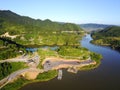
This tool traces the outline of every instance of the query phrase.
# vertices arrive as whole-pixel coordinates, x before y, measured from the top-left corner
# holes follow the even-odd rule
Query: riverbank
[[[19,75],[21,76],[25,79],[27,80],[25,84],[22,85],[22,86],[28,83],[41,81],[46,81],[51,79],[55,77],[56,77],[57,73],[53,75],[55,76],[51,78],[51,75],[49,79],[48,76],[49,78],[49,74],[47,75],[43,75],[46,73],[47,73],[52,70],[58,70],[64,68],[69,68],[76,67],[77,69],[81,67],[93,64],[93,65],[97,63],[96,62],[91,60],[80,60],[82,61],[78,60],[70,60],[72,59],[68,60],[60,58],[46,58],[42,63],[43,68],[42,73],[35,67],[31,68],[28,68],[28,71],[27,69],[18,71],[17,73],[17,71],[12,74],[8,77],[8,79],[9,81],[5,81],[9,83],[10,83],[10,84],[7,85],[7,87],[9,87],[8,85],[10,85],[12,84],[10,82],[12,82],[9,80],[12,80],[13,82],[14,77],[16,81],[16,76],[20,76],[17,74],[21,74]],[[30,67],[34,66],[35,65],[31,65]],[[18,81],[18,83],[20,79],[20,83],[21,82],[20,78]],[[13,83],[16,82],[15,80]],[[15,73],[15,75],[13,74]],[[41,76],[42,74],[42,78]],[[5,89],[6,87],[5,85]],[[2,89],[4,90],[4,88]],[[35,73],[37,74],[34,74]]]
[[[114,45],[104,43],[100,44],[102,43],[96,43],[96,41],[92,40],[91,43],[99,46],[107,47],[117,51],[120,52],[120,47],[119,46],[117,47],[112,46]]]

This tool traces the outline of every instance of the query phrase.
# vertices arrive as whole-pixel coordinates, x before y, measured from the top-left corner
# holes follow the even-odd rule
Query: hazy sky
[[[38,19],[42,19],[42,20],[46,19],[50,19],[53,21],[67,22],[80,23],[95,23],[112,24],[116,24],[120,25],[120,0],[0,0],[0,9],[3,10],[10,10],[17,13],[21,15],[27,16]]]

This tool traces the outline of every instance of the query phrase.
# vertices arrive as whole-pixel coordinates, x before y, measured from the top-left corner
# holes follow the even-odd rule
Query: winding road
[[[20,70],[19,70],[15,72],[14,72],[5,78],[0,81],[0,89],[6,85],[10,82],[15,79],[19,76],[22,75],[20,74],[26,72],[31,71],[29,72],[33,71],[37,71],[42,72],[44,71],[41,69],[37,69],[38,63],[39,65],[40,58],[37,54],[32,58],[27,58],[29,57],[18,59],[20,58],[9,59],[0,61],[0,63],[7,62],[26,62],[29,66],[30,67]]]

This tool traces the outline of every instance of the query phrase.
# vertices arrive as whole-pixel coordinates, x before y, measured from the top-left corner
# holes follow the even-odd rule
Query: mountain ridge
[[[115,25],[102,24],[92,23],[88,23],[84,24],[79,24],[80,27],[86,31],[90,32],[93,31],[102,30],[108,27],[115,26]]]

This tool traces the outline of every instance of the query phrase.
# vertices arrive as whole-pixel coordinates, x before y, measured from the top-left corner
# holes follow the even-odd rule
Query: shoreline
[[[52,77],[45,79],[47,78],[42,77],[44,78],[42,78],[38,76],[42,75],[50,71],[55,71],[53,70],[58,71],[60,69],[69,69],[66,71],[70,72],[75,73],[80,70],[80,68],[88,66],[89,69],[89,66],[92,66],[92,68],[96,67],[96,66],[98,62],[94,61],[96,60],[91,60],[90,58],[85,60],[73,59],[66,59],[61,57],[55,56],[57,57],[53,56],[47,56],[44,60],[43,59],[41,63],[40,60],[40,55],[37,54],[39,53],[34,53],[34,55],[25,57],[25,58],[18,57],[17,59],[18,59],[17,61],[20,60],[18,61],[26,62],[29,67],[29,68],[33,68],[34,70],[27,71],[22,73],[19,73],[18,81],[17,80],[12,83],[14,83],[13,85],[14,87],[15,82],[20,82],[23,79],[19,76],[21,76],[25,79],[27,79],[23,81],[26,83],[21,83],[23,84],[19,86],[21,86],[20,88],[29,83],[38,82],[47,81],[51,79],[56,77],[59,74],[55,74],[55,76],[50,76]],[[44,68],[40,69],[38,66],[39,64]],[[42,74],[41,72],[40,74],[39,70],[43,70]],[[13,61],[15,61],[17,60],[14,60],[15,59],[17,58],[14,58],[13,57]],[[12,84],[11,82],[7,85],[11,85]],[[49,77],[49,73],[48,75],[45,77]],[[25,59],[26,60],[21,60],[21,59]],[[39,69],[37,72],[36,69]],[[39,80],[38,77],[40,78]],[[91,70],[91,67],[90,68]]]
[[[45,61],[47,61],[48,59],[51,59],[51,61],[56,62],[56,61],[68,61],[69,62],[70,61],[71,62],[72,61],[78,62],[79,61],[79,62],[82,62],[86,60],[82,60],[82,61],[78,60],[69,59],[70,60],[62,59],[62,58],[61,59],[60,58],[58,59],[58,58],[47,58],[42,62],[42,66],[45,63]],[[57,74],[53,78],[47,79],[46,80],[39,80],[39,79],[34,80],[23,84],[19,89],[28,84],[31,84],[31,83],[37,83],[37,82],[45,82],[55,78],[57,76]],[[53,68],[52,70],[56,70],[56,71],[62,68],[64,69],[67,69],[71,67],[68,67],[66,64],[65,67],[64,66],[58,66],[57,68]],[[96,65],[96,62],[94,62],[93,64],[89,64],[89,65],[87,65],[88,67],[89,65]],[[80,68],[78,64],[78,67]],[[81,67],[84,67],[84,66],[81,66]],[[85,70],[84,68],[83,70]],[[57,60],[56,59],[57,59]],[[71,65],[72,66],[72,65]],[[86,65],[85,66],[86,66]],[[63,67],[64,67],[64,68]],[[80,70],[80,69],[79,69]],[[86,69],[87,70],[87,69]],[[44,73],[44,72],[43,72]]]

